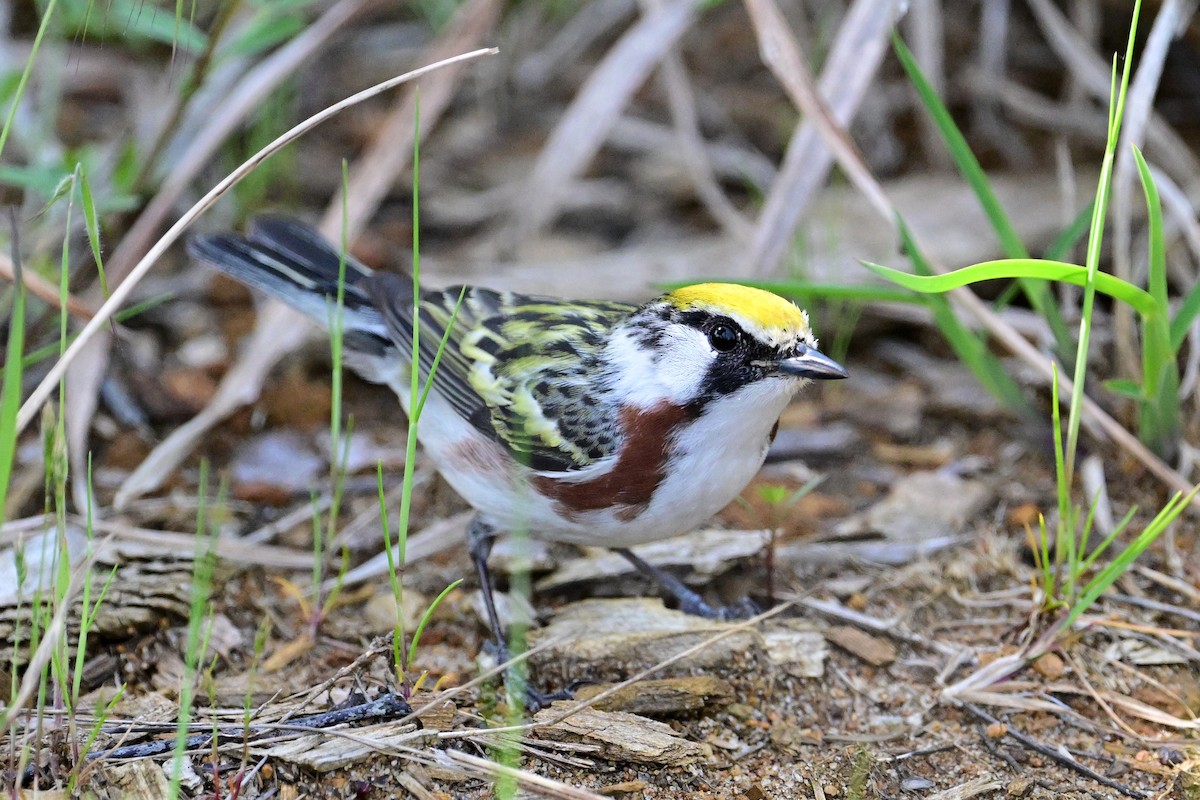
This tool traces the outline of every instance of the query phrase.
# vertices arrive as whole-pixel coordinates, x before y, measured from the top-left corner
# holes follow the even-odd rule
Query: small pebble
[[[934,787],[934,782],[926,778],[912,777],[902,781],[900,787],[902,791],[913,792],[928,790]]]

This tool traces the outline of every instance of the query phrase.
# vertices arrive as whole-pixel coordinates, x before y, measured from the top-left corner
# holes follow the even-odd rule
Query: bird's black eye
[[[709,339],[711,344],[714,349],[720,352],[727,352],[735,348],[738,344],[740,340],[740,332],[731,326],[726,324],[718,324],[709,332]]]

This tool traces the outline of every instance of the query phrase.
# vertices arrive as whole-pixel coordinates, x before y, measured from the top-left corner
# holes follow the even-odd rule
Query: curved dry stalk
[[[107,322],[132,291],[134,287],[164,252],[180,238],[183,232],[224,194],[269,157],[300,136],[344,110],[395,87],[447,66],[499,52],[496,48],[485,48],[460,55],[409,72],[375,85],[323,110],[295,126],[254,155],[209,191],[174,224],[129,273],[128,277],[112,294],[22,406],[18,415],[17,432],[22,431],[31,421],[78,354]]]
[[[299,346],[314,330],[301,315],[274,298],[261,307],[254,328],[244,344],[241,355],[221,381],[216,393],[201,412],[166,437],[121,484],[113,503],[119,508],[134,498],[161,486],[164,480],[210,430],[238,408],[259,398],[269,370],[279,359]],[[461,75],[460,69],[452,68],[440,71],[426,86],[422,98],[421,132],[413,131],[417,95],[411,92],[399,98],[367,151],[357,160],[351,170],[346,206],[346,237],[353,241],[393,184],[396,175],[408,165],[414,136],[426,133],[447,109]],[[497,0],[475,0],[458,11],[450,28],[423,56],[422,60],[451,65],[446,55],[474,46],[492,30],[500,10]],[[319,228],[328,238],[337,239],[341,233],[343,204],[340,191],[328,206]]]
[[[773,0],[745,0],[757,36],[761,58],[784,88],[793,104],[801,114],[805,123],[813,126],[839,165],[887,225],[894,225],[895,211],[880,185],[872,176],[869,167],[845,128],[846,122],[833,112],[819,89],[798,41],[792,34],[782,13]],[[850,25],[854,19],[848,16],[845,24],[855,37],[863,34]],[[824,175],[829,166],[815,172]]]

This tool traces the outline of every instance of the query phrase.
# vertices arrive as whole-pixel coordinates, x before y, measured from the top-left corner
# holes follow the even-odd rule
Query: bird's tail
[[[226,233],[198,235],[189,241],[188,250],[193,257],[252,287],[259,289],[282,300],[328,328],[333,318],[343,257],[314,229],[300,222],[280,217],[261,217],[253,221],[246,236]],[[364,286],[372,272],[354,258],[344,256],[343,331],[345,348],[369,356],[383,356],[395,350],[382,315],[372,302]]]

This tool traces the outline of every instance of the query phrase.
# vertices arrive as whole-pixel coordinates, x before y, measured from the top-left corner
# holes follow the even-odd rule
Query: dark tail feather
[[[337,296],[341,256],[318,232],[303,223],[279,217],[264,217],[252,221],[248,236],[227,233],[198,235],[189,241],[187,251],[195,258],[252,287],[279,298],[324,326],[328,326],[332,308]],[[344,325],[347,347],[373,354],[380,353],[392,347],[383,318],[362,286],[372,272],[348,255],[345,260]]]

